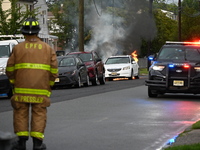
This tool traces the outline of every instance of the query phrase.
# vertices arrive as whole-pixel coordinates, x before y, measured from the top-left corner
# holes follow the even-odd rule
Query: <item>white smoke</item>
[[[118,25],[122,24],[123,20],[124,19],[119,17],[115,17],[112,15],[103,13],[100,17],[96,18],[90,18],[89,25],[92,26],[92,37],[89,43],[90,44],[85,45],[84,49],[87,51],[95,50],[99,51],[100,55],[105,57],[117,54],[118,52],[117,44],[117,40],[123,39],[125,35],[125,30],[120,26]],[[104,59],[106,58],[101,58]]]
[[[140,47],[142,42],[142,38],[146,40],[151,40],[155,37],[156,33],[156,29],[155,24],[153,18],[149,17],[149,13],[144,8],[148,8],[148,4],[143,1],[134,0],[126,3],[123,1],[118,1],[118,6],[116,9],[121,9],[125,12],[127,12],[128,20],[123,18],[116,14],[115,8],[113,10],[113,14],[106,12],[101,12],[98,16],[97,10],[101,10],[101,7],[97,7],[97,9],[92,5],[90,11],[85,13],[85,27],[92,29],[92,35],[91,39],[88,44],[84,46],[85,51],[97,50],[101,56],[103,60],[112,55],[121,54],[131,54],[135,50],[140,51]],[[124,9],[123,5],[128,8]]]

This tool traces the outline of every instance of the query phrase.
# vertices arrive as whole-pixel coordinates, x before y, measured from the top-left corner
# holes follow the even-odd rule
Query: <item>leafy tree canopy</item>
[[[22,24],[25,19],[31,16],[36,16],[36,10],[32,11],[26,10],[28,11],[22,12],[20,11],[21,7],[16,7],[17,5],[18,0],[9,0],[11,4],[11,8],[7,10],[3,10],[2,6],[3,0],[0,0],[0,31],[1,35],[11,35],[18,34],[20,33],[19,29],[20,29]]]
[[[200,38],[200,2],[197,0],[183,0],[181,9],[182,17],[182,23],[181,21],[182,27],[182,40],[199,40]]]

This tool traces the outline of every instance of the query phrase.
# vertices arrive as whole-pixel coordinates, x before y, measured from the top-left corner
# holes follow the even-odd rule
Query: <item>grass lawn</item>
[[[147,68],[139,68],[139,74],[142,75],[148,75],[148,71]]]
[[[166,150],[200,150],[200,143],[195,144],[188,145],[174,146],[163,149]],[[199,129],[200,129],[200,121],[198,121],[191,126],[191,130],[190,131],[184,131],[183,133],[185,132],[190,132],[192,130]],[[178,136],[183,136],[181,135],[182,133],[181,134]]]

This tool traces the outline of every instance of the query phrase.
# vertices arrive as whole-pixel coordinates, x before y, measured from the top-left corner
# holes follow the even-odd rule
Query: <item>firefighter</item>
[[[51,86],[53,86],[56,77],[58,72],[56,55],[53,49],[47,44],[40,40],[41,39],[37,36],[40,30],[39,22],[34,18],[27,18],[23,24],[21,31],[25,38],[25,41],[20,43],[14,47],[11,55],[7,63],[6,73],[10,81],[13,86],[13,95],[11,99],[11,104],[13,108],[13,124],[15,133],[19,139],[18,144],[15,148],[15,150],[26,150],[26,142],[29,138],[30,135],[33,140],[33,150],[45,150],[47,146],[43,143],[44,135],[44,131],[46,126],[47,114],[47,108],[50,104]],[[30,127],[29,125],[29,107],[31,110],[31,115]]]

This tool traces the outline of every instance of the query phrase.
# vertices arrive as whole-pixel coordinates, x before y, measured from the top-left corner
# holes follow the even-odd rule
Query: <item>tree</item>
[[[178,6],[174,3],[167,4],[166,1],[167,0],[154,0],[153,7],[154,11],[156,9],[161,9],[172,12],[176,15],[178,14]]]
[[[200,38],[200,22],[199,1],[195,0],[184,0],[182,3],[182,20],[181,18],[182,22],[182,38],[184,41],[187,40],[199,40]]]
[[[162,46],[166,41],[177,41],[178,37],[178,25],[177,21],[170,18],[166,16],[166,14],[159,9],[157,9],[153,11],[154,16],[156,25],[157,33],[154,39],[152,40],[151,45],[151,54],[154,54],[158,52]],[[141,56],[146,56],[147,52],[148,44],[146,40],[144,38],[143,41],[141,48]]]
[[[5,11],[3,10],[2,6],[3,0],[0,0],[0,22],[1,26],[0,27],[0,31],[1,35],[12,35],[20,33],[19,30],[21,27],[23,21],[27,18],[31,16],[36,16],[36,10],[31,11],[27,10],[26,12],[20,12],[21,7],[16,7],[17,5],[18,0],[9,0],[11,3],[11,8]]]
[[[61,49],[65,49],[68,47],[72,48],[70,49],[75,49],[77,46],[77,40],[74,40],[77,38],[78,26],[78,0],[74,0],[76,1],[57,1],[55,2],[49,7],[51,12],[52,12],[54,16],[55,17],[50,20],[49,25],[50,30],[54,32],[52,33],[57,36],[58,36],[58,46],[61,47],[63,48]]]
[[[162,12],[162,11],[158,9],[159,10],[155,10],[154,13],[156,24],[157,29],[158,31],[156,36],[152,43],[153,47],[152,51],[155,53],[158,52],[158,51],[166,41],[176,41],[178,37],[178,30],[177,21],[170,18],[166,16],[166,14]]]
[[[163,13],[157,9],[154,13],[154,17],[149,16],[149,5],[148,1],[144,0],[120,0],[118,1],[102,1],[94,1],[96,2],[95,6],[99,4],[95,11],[94,5],[89,5],[91,1],[87,1],[85,5],[85,43],[89,43],[87,48],[92,49],[99,50],[103,49],[107,51],[112,50],[112,53],[108,54],[114,54],[116,48],[119,52],[121,50],[123,54],[130,54],[136,49],[139,53],[142,45],[141,57],[147,55],[147,41],[151,40],[152,42],[153,52],[157,52],[166,40],[173,40],[177,38],[177,22],[169,18]],[[68,1],[60,0],[50,4],[50,11],[52,11],[55,17],[55,18],[51,20],[51,28],[54,32],[59,38],[59,42],[63,49],[70,48],[71,51],[74,51],[78,45],[77,40],[78,32],[78,0]],[[175,5],[171,4],[164,4],[165,8],[175,11]],[[164,1],[159,1],[157,6],[160,7],[159,2],[165,2]],[[94,43],[94,48],[89,44]]]
[[[49,3],[49,11],[53,12],[54,18],[51,19],[49,23],[49,29],[54,32],[52,33],[57,36],[58,36],[58,46],[62,48],[63,49],[70,49],[70,51],[74,51],[78,46],[78,22],[79,12],[78,8],[79,0],[70,1],[60,0],[58,1],[56,1]],[[87,29],[83,29],[85,30],[85,34],[84,37],[85,37],[84,41],[86,42],[90,39],[91,31]],[[85,11],[87,14],[87,5],[85,5]],[[91,1],[90,0],[86,3],[91,3]]]

